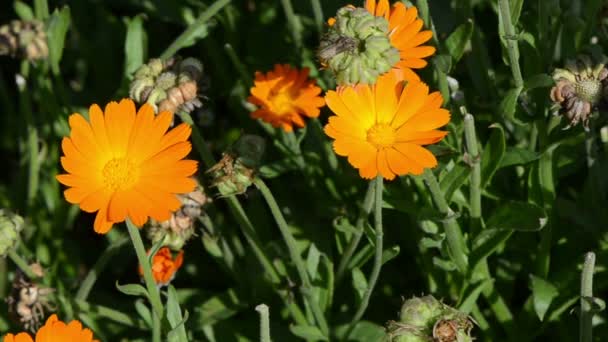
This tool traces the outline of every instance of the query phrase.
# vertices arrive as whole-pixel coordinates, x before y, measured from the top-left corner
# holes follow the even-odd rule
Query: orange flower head
[[[435,53],[435,47],[422,45],[432,38],[432,31],[428,30],[421,31],[424,23],[418,16],[417,8],[413,6],[408,8],[403,2],[396,2],[391,7],[388,0],[365,0],[365,8],[374,15],[383,17],[389,21],[389,36],[391,43],[400,52],[400,61],[392,68],[398,79],[410,81],[419,80],[418,75],[411,69],[417,69],[424,68],[428,63],[423,59],[430,56]]]
[[[324,133],[336,140],[332,144],[337,155],[348,157],[349,163],[359,170],[361,177],[368,179],[374,178],[379,174],[390,181],[397,175],[421,174],[424,168],[437,166],[437,160],[431,152],[421,146],[439,142],[448,132],[436,130],[450,121],[450,115],[447,110],[441,108],[442,98],[439,92],[429,93],[429,86],[419,81],[407,82],[407,86],[393,73],[388,73],[378,78],[376,85],[360,85],[353,87],[345,87],[338,91],[328,91],[325,98],[328,106],[336,115],[330,117]]]
[[[171,250],[167,247],[161,247],[153,258],[151,267],[154,279],[158,286],[167,286],[173,279],[177,271],[183,264],[183,250],[179,251],[178,255],[174,258]],[[143,270],[140,265],[139,270],[140,275],[143,275]]]
[[[94,224],[94,231],[104,234],[110,230],[113,224],[124,221],[128,218],[137,226],[143,226],[150,216],[158,221],[169,220],[171,212],[180,208],[181,203],[175,194],[187,193],[195,189],[196,183],[191,177],[197,171],[197,162],[192,160],[182,160],[191,150],[189,139],[191,127],[184,123],[168,131],[173,119],[173,114],[169,112],[162,112],[155,116],[151,105],[144,104],[137,113],[133,100],[125,99],[119,103],[110,102],[103,112],[98,105],[92,105],[89,110],[89,122],[78,112],[69,116],[70,136],[63,138],[61,164],[67,173],[56,176],[58,181],[69,188],[63,193],[69,203],[78,204],[84,212],[97,212]]]
[[[293,130],[293,124],[302,128],[305,124],[302,116],[313,118],[318,117],[320,110],[324,105],[324,99],[319,96],[321,89],[317,86],[315,81],[309,78],[309,68],[298,70],[288,65],[277,64],[272,71],[266,73],[256,72],[254,84],[250,91],[248,102],[258,106],[258,109],[251,113],[251,117],[255,119],[261,119],[275,127],[280,127],[289,132]]]
[[[87,328],[83,329],[82,324],[78,321],[74,320],[67,324],[58,319],[57,315],[54,314],[49,317],[44,326],[40,328],[36,334],[35,339],[36,342],[70,342],[74,341],[83,342],[100,342],[97,340],[93,339],[93,332]],[[29,334],[23,332],[16,335],[8,334],[3,339],[4,342],[35,342]]]

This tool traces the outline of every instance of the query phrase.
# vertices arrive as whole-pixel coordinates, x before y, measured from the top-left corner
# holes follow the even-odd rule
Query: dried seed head
[[[18,58],[23,58],[29,60],[34,60],[46,58],[49,52],[46,33],[43,22],[37,20],[29,21],[16,21],[16,20],[0,27],[0,55],[9,55]]]
[[[566,62],[566,69],[556,69],[553,74],[556,85],[550,90],[550,98],[555,103],[554,108],[569,121],[566,129],[576,124],[581,121],[585,129],[588,130],[589,121],[591,117],[592,111],[602,105],[605,100],[608,89],[607,76],[608,78],[608,70],[603,63],[594,63],[589,56],[582,55],[575,60],[570,60]]]

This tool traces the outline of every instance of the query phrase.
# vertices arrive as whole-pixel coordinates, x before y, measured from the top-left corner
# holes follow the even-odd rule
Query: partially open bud
[[[30,60],[34,60],[46,58],[49,52],[48,47],[46,31],[42,22],[37,20],[27,21],[19,21],[15,20],[6,25],[0,26],[0,55],[9,55],[18,58],[24,58]]]
[[[182,60],[178,58],[162,61],[159,59],[151,59],[147,64],[143,65],[135,72],[134,77],[131,83],[129,93],[130,97],[139,103],[148,103],[152,105],[156,112],[165,111],[175,112],[179,110],[190,112],[202,106],[199,94],[200,87],[199,86],[203,71],[203,66],[201,62],[194,58],[187,58]]]
[[[253,182],[258,167],[259,167],[265,148],[265,143],[262,137],[254,135],[243,135],[234,145],[231,151],[224,153],[223,158],[215,165],[207,171],[213,179],[212,186],[217,187],[221,196],[228,196],[242,194]]]
[[[202,213],[202,208],[209,200],[203,191],[203,188],[199,185],[195,190],[189,193],[177,195],[182,203],[181,208],[172,214],[169,220],[161,222],[151,219],[147,232],[147,235],[154,245],[163,238],[162,245],[168,247],[173,250],[181,250],[187,241],[194,235],[195,229],[195,222]]]
[[[400,59],[398,50],[392,46],[389,37],[389,23],[384,17],[373,15],[363,8],[348,6],[339,9],[327,32],[322,39],[317,54],[321,63],[329,68],[335,75],[338,85],[371,84],[376,82],[377,77],[389,71]]]
[[[391,321],[388,326],[387,333],[388,340],[391,342],[470,342],[474,341],[470,334],[473,324],[467,315],[438,301],[432,296],[428,295],[423,297],[415,297],[406,301],[402,307],[399,322]]]
[[[183,263],[184,253],[182,249],[174,256],[170,249],[166,247],[161,247],[152,259],[151,265],[153,277],[158,287],[166,286],[174,279],[177,272]],[[143,276],[143,270],[140,264],[139,269],[139,275]]]
[[[14,247],[19,239],[19,234],[23,228],[24,222],[23,218],[20,216],[9,212],[3,209],[0,209],[0,257],[6,256],[9,251]]]
[[[555,69],[553,75],[556,85],[551,89],[550,96],[553,102],[555,103],[554,108],[560,114],[564,116],[569,122],[566,129],[581,122],[587,131],[592,111],[606,101],[603,98],[608,91],[607,83],[608,71],[605,67],[604,63],[594,63],[590,57],[582,55],[575,61],[571,60],[566,63],[566,69]]]

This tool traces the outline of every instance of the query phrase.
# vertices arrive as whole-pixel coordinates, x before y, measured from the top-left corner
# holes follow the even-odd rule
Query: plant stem
[[[374,189],[375,185],[374,182],[370,182],[365,196],[362,208],[360,210],[356,223],[356,231],[351,238],[345,251],[340,260],[336,275],[336,287],[341,283],[348,265],[352,258],[352,256],[358,245],[363,234],[365,224],[372,209],[374,202]]]
[[[431,170],[427,168],[424,171],[423,177],[428,187],[435,204],[440,213],[445,216],[443,222],[443,226],[445,231],[448,244],[448,248],[450,256],[456,265],[458,269],[462,274],[466,273],[468,266],[468,260],[466,252],[466,247],[462,233],[454,215],[454,213],[448,205],[442,192],[435,176]]]
[[[271,342],[270,330],[269,311],[269,307],[265,304],[260,304],[255,308],[260,314],[260,342]]]
[[[191,116],[189,113],[182,111],[178,111],[177,113],[182,121],[190,125],[192,129],[192,141],[206,167],[209,168],[213,166],[216,162],[211,152],[205,143],[204,139],[197,125],[195,125]]]
[[[318,301],[314,297],[311,291],[312,285],[303,260],[297,248],[296,241],[291,232],[275,199],[270,190],[266,185],[261,178],[255,178],[254,183],[259,190],[266,201],[277,224],[288,249],[290,256],[296,267],[300,279],[302,283],[302,287],[301,291],[311,308],[318,324],[321,330],[325,336],[329,336],[329,328],[325,318],[320,309]]]
[[[311,0],[311,3],[316,26],[319,33],[320,35],[323,31],[323,12],[320,0]]]
[[[75,297],[75,300],[86,300],[99,275],[105,268],[111,257],[119,251],[129,240],[129,239],[125,237],[116,241],[108,246],[101,255],[98,259],[95,264],[90,270],[84,280],[81,284],[79,288]]]
[[[241,61],[231,45],[231,44],[227,43],[223,46],[225,50],[233,64],[236,68],[240,75],[242,80],[246,83],[245,86],[247,88],[253,86],[253,81],[250,74],[247,69],[245,65]]]
[[[26,274],[29,279],[35,279],[39,277],[31,270],[31,269],[29,265],[15,250],[16,249],[9,249],[8,254],[9,258]]]
[[[161,342],[161,321],[159,317],[155,311],[152,312],[153,320],[152,329],[153,329],[152,333],[153,333],[152,337],[152,341],[155,342]]]
[[[229,4],[231,0],[218,0],[207,8],[185,31],[173,41],[167,49],[161,54],[160,58],[165,60],[173,56],[178,50],[191,43],[197,34],[197,32],[202,26],[207,25],[207,21],[216,14],[224,7]]]
[[[588,252],[585,257],[581,278],[581,287],[580,310],[580,327],[579,342],[591,342],[592,340],[593,296],[593,277],[595,261],[595,254],[592,252]]]
[[[142,267],[146,286],[148,293],[148,297],[151,303],[154,312],[158,315],[159,319],[163,317],[164,308],[160,297],[160,293],[152,274],[151,266],[138,228],[127,218],[126,223],[130,237],[134,247],[139,263]]]
[[[516,87],[523,87],[524,85],[519,63],[519,49],[514,27],[512,23],[509,0],[499,0],[499,10],[502,20],[505,37],[503,37],[506,41],[508,49],[509,61]]]
[[[466,107],[461,107],[461,111],[464,115],[464,128],[466,144],[470,160],[469,159],[469,164],[472,168],[470,183],[470,192],[469,196],[470,206],[470,214],[476,228],[480,228],[481,213],[482,209],[481,204],[481,156],[479,152],[476,134],[474,117],[466,111]]]
[[[294,40],[294,44],[297,51],[301,50],[302,44],[302,28],[299,19],[295,14],[291,0],[281,0],[281,2],[292,36]]]
[[[383,243],[383,226],[382,217],[383,195],[383,179],[382,175],[378,175],[374,181],[375,187],[374,193],[375,201],[374,213],[375,233],[375,247],[374,264],[368,281],[368,285],[363,297],[360,305],[345,335],[344,340],[348,340],[357,323],[361,320],[369,304],[370,299],[374,289],[380,273],[382,265]]]

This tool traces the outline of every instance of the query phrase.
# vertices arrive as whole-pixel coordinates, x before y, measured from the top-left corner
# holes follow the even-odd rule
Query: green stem
[[[592,342],[592,323],[593,313],[592,309],[593,299],[593,277],[595,262],[595,254],[592,252],[588,252],[585,256],[585,258],[581,278],[580,321],[580,329],[579,342]]]
[[[74,304],[80,311],[88,313],[95,314],[126,326],[134,327],[142,330],[149,329],[145,322],[139,319],[135,319],[130,315],[114,309],[100,305],[95,304],[91,304],[86,301],[75,299]]]
[[[244,87],[250,87],[254,84],[250,74],[247,69],[244,63],[242,63],[240,59],[234,50],[230,43],[225,43],[224,48],[234,66],[235,66],[240,75],[242,80],[246,83]]]
[[[374,201],[374,182],[370,182],[365,196],[362,208],[360,210],[356,223],[356,231],[351,238],[345,251],[340,260],[336,275],[336,287],[340,284],[344,276],[348,266],[363,234],[364,226],[367,221],[368,217],[371,212]]]
[[[130,240],[125,237],[116,241],[108,246],[100,256],[83,281],[80,286],[75,297],[75,300],[86,300],[91,290],[99,276],[105,268],[112,256],[113,256]]]
[[[290,256],[296,267],[300,279],[302,283],[302,287],[301,291],[311,308],[318,324],[325,336],[329,336],[329,328],[325,318],[319,306],[318,300],[315,299],[311,291],[312,285],[303,260],[297,248],[297,244],[272,193],[261,178],[255,178],[254,183],[259,190],[266,201],[277,224],[288,249]]]
[[[161,342],[161,321],[159,317],[159,314],[158,316],[154,310],[152,313],[153,318],[152,333],[152,341],[155,342]]]
[[[160,58],[165,60],[171,57],[179,50],[187,45],[190,45],[202,26],[207,25],[207,21],[220,11],[224,7],[229,4],[231,0],[218,0],[207,8],[185,31],[173,41],[169,47],[161,54]]]
[[[323,12],[320,0],[311,0],[311,4],[315,21],[316,26],[319,33],[320,35],[323,31],[323,25],[324,27],[323,20]]]
[[[510,65],[515,83],[516,87],[523,87],[524,85],[519,63],[519,51],[518,44],[514,27],[512,23],[509,0],[499,0],[499,11],[502,19],[504,34],[506,35],[503,37],[506,41],[507,45]]]
[[[358,309],[353,318],[345,335],[344,340],[348,340],[357,323],[361,320],[369,304],[370,299],[374,289],[380,273],[382,265],[383,243],[383,226],[382,217],[383,195],[383,179],[382,175],[378,175],[374,181],[375,187],[374,193],[375,201],[374,213],[375,233],[375,247],[374,264],[368,281],[368,285]]]
[[[223,197],[226,200],[232,215],[236,220],[240,227],[247,241],[264,270],[269,277],[272,285],[276,287],[281,281],[280,277],[269,258],[263,249],[261,243],[253,225],[237,198],[234,196]],[[192,129],[192,140],[203,162],[209,167],[213,166],[216,162],[208,148],[203,138],[197,125],[194,125],[190,114],[183,112],[178,113],[183,121],[191,125]],[[302,325],[307,325],[308,323],[301,309],[292,301],[288,292],[277,290],[277,292],[289,310],[297,324]]]
[[[299,51],[302,46],[302,28],[299,19],[295,14],[291,0],[280,0],[283,7],[284,11],[294,42],[295,48]]]
[[[146,286],[148,293],[148,297],[155,313],[161,318],[163,317],[164,310],[159,290],[153,276],[150,263],[142,240],[138,228],[127,218],[126,223],[130,237],[134,247],[139,263],[142,267]]]
[[[476,134],[474,117],[466,111],[466,107],[461,107],[461,111],[464,115],[464,127],[467,150],[470,158],[469,162],[472,169],[470,181],[470,192],[469,196],[470,204],[470,212],[471,218],[475,221],[475,225],[480,228],[479,224],[480,222],[482,212],[481,201],[481,156],[479,152],[478,144]]]
[[[444,215],[443,225],[446,235],[450,256],[461,273],[466,273],[468,266],[468,260],[466,252],[466,247],[462,233],[455,217],[455,214],[448,205],[442,192],[435,176],[431,170],[427,168],[424,171],[423,177],[428,187],[434,202],[437,208],[442,215]]]
[[[26,274],[29,279],[35,279],[39,277],[31,270],[31,269],[28,263],[13,249],[9,249],[8,254],[9,258]]]
[[[259,312],[260,316],[260,342],[271,342],[270,330],[269,311],[269,307],[265,304],[259,304],[255,309]]]

